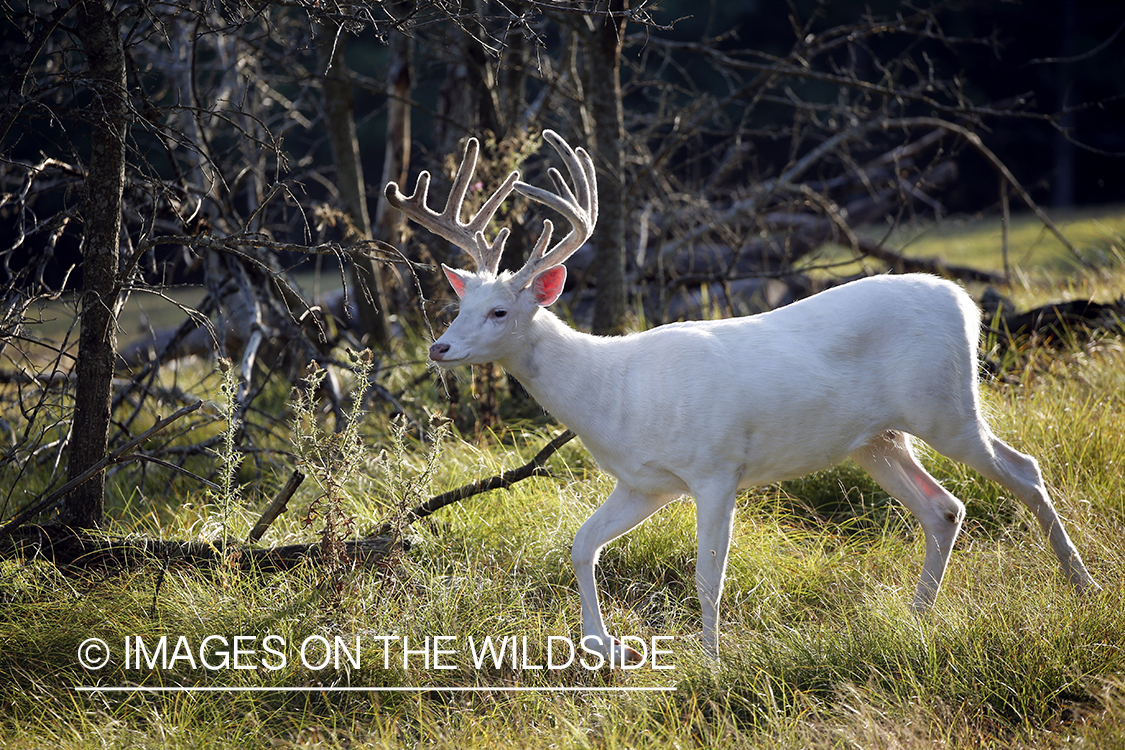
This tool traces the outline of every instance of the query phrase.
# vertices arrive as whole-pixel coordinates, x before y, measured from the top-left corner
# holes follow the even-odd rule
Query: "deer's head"
[[[551,168],[548,173],[557,188],[555,193],[521,182],[519,172],[512,172],[469,222],[461,222],[460,214],[476,165],[480,145],[475,138],[469,139],[444,210],[440,214],[426,206],[430,175],[426,171],[419,174],[413,194],[405,197],[393,181],[386,186],[385,194],[390,204],[422,226],[465,251],[476,265],[476,271],[441,267],[460,301],[458,316],[441,337],[429,348],[430,359],[441,365],[477,364],[506,359],[518,346],[519,333],[540,308],[552,304],[562,292],[567,272],[562,264],[590,237],[597,220],[597,190],[593,162],[583,148],[572,149],[557,133],[546,129],[543,134],[564,160],[574,185],[573,192],[557,169]],[[513,189],[561,213],[573,227],[568,235],[550,247],[553,223],[544,219],[542,231],[525,265],[515,273],[499,272],[499,264],[510,229],[502,227],[490,243],[485,232],[494,215]]]

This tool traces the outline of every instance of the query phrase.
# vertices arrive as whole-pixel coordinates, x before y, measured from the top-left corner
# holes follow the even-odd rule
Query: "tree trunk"
[[[407,185],[412,138],[410,94],[412,89],[412,70],[413,40],[404,33],[392,32],[390,42],[390,61],[388,73],[389,87],[385,149],[381,186],[393,181],[400,185]],[[396,247],[401,245],[406,225],[406,219],[401,213],[390,206],[380,192],[375,219],[375,237]]]
[[[585,91],[594,130],[593,134],[594,158],[598,175],[599,209],[595,261],[591,269],[596,286],[593,332],[597,334],[618,334],[624,330],[627,306],[625,283],[626,253],[625,240],[626,196],[623,182],[624,164],[624,120],[620,76],[621,50],[626,21],[624,17],[607,16],[603,19],[593,19],[593,28],[588,40]],[[628,0],[610,0],[610,13],[628,9]]]
[[[336,28],[328,28],[330,38],[326,43],[323,60],[326,71],[323,83],[326,127],[336,169],[337,184],[343,209],[347,215],[358,238],[367,239],[372,238],[372,230],[366,203],[366,194],[354,117],[354,105],[348,68],[344,57],[347,34]],[[361,330],[368,346],[384,350],[389,346],[390,335],[381,270],[376,260],[356,257],[351,268]]]
[[[90,105],[91,151],[85,182],[82,210],[83,232],[83,290],[80,300],[80,338],[76,365],[75,406],[69,445],[68,477],[75,478],[105,456],[107,450],[113,368],[116,349],[116,309],[119,291],[117,280],[124,180],[127,102],[125,57],[117,19],[99,0],[88,0],[77,4],[76,34],[85,53],[94,96]],[[91,528],[100,525],[103,515],[105,476],[103,471],[74,491],[63,508],[60,521],[73,528]]]

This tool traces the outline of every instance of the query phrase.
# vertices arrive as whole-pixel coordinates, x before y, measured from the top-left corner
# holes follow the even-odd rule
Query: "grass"
[[[62,570],[36,560],[0,561],[0,746],[18,748],[470,747],[997,748],[1125,747],[1125,349],[1104,341],[1036,357],[1017,377],[983,386],[989,419],[1002,437],[1040,460],[1057,505],[1092,572],[1106,590],[1097,596],[1077,598],[1066,585],[1030,514],[994,486],[964,468],[926,452],[923,461],[970,509],[935,612],[919,620],[905,608],[921,566],[923,543],[906,513],[852,464],[741,495],[723,610],[722,661],[702,655],[693,580],[694,509],[678,501],[605,550],[598,570],[603,604],[612,632],[660,644],[672,669],[545,669],[548,645],[579,638],[578,598],[568,552],[573,533],[612,487],[574,441],[549,463],[553,475],[459,503],[412,528],[409,553],[352,569],[341,587],[327,584],[325,571],[311,567],[273,575],[158,565],[113,574]],[[338,503],[359,530],[375,526],[413,495],[445,490],[524,462],[552,435],[551,429],[530,426],[479,444],[451,436],[437,453],[407,443],[368,444],[361,469],[338,490]],[[178,481],[157,497],[117,489],[111,533],[190,538],[214,522],[218,510],[198,491]],[[1019,302],[1084,287],[1109,296],[1125,276],[1111,268],[1051,287],[1029,281],[1013,288]],[[309,687],[310,692],[90,694],[77,686]],[[170,651],[182,637],[186,652],[166,669],[124,664],[124,643],[138,635],[151,647],[166,635]],[[264,541],[273,545],[316,538],[300,519],[318,491],[306,485]],[[359,666],[346,661],[314,669],[300,662],[301,643],[314,661],[337,636],[349,648],[360,639]],[[487,637],[520,646],[516,662],[477,664],[473,650]],[[108,643],[113,659],[98,671],[79,665],[79,646],[94,636]],[[250,670],[221,665],[236,636],[248,637]],[[328,692],[325,687],[424,687],[422,692]],[[675,688],[669,692],[551,692],[558,688]],[[423,645],[439,635],[447,652],[427,668]],[[446,692],[451,687],[530,687],[539,692]],[[263,648],[268,634],[287,656],[284,666]],[[245,507],[230,523],[247,525],[255,514]],[[1047,277],[1030,267],[1027,280]]]

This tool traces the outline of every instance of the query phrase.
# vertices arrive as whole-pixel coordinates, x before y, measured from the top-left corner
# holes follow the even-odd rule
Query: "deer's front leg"
[[[601,611],[595,580],[594,571],[600,551],[604,545],[635,527],[668,502],[668,498],[640,493],[619,482],[606,500],[580,528],[576,535],[572,549],[572,558],[580,594],[583,626],[583,644],[592,651],[600,652],[616,664],[639,660],[643,657],[634,650],[618,642],[607,631]]]
[[[734,491],[727,488],[716,488],[715,490],[696,494],[697,530],[698,550],[696,564],[697,592],[701,607],[704,649],[713,656],[718,657],[718,616],[730,546],[736,495]]]

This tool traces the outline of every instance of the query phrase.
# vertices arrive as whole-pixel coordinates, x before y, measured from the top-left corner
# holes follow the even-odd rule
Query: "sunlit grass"
[[[902,248],[907,256],[939,257],[951,264],[967,265],[996,272],[1004,270],[1002,221],[998,214],[944,220],[935,224],[904,228],[892,235],[895,245]],[[1033,273],[1036,277],[1056,279],[1080,271],[1082,266],[1075,256],[1036,216],[1026,211],[1017,211],[1011,218],[1008,235],[1009,247],[1008,263],[1010,267]],[[1083,261],[1098,266],[1120,261],[1125,245],[1125,214],[1117,207],[1051,212],[1052,221],[1065,237],[1077,248]]]

